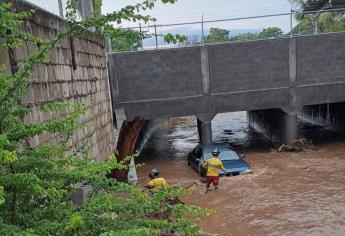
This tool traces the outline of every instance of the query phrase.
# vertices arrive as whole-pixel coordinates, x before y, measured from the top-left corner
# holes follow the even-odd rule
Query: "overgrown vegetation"
[[[204,42],[206,43],[223,42],[229,41],[230,37],[229,36],[230,31],[225,29],[217,28],[211,28],[210,31],[209,35],[208,35],[204,38]]]
[[[246,33],[237,35],[230,38],[230,41],[243,41],[250,40],[267,39],[278,38],[283,36],[284,34],[282,30],[278,27],[270,27],[263,29],[261,32],[257,33]]]
[[[181,187],[175,186],[150,194],[135,186],[131,186],[106,177],[113,168],[121,169],[126,168],[123,162],[117,162],[114,156],[103,162],[95,162],[85,148],[70,150],[69,141],[75,130],[82,125],[78,123],[79,116],[86,110],[82,104],[72,105],[62,101],[51,102],[34,107],[22,105],[23,94],[28,84],[35,65],[42,63],[44,59],[54,48],[56,44],[66,37],[89,33],[86,29],[93,27],[99,29],[113,21],[120,22],[124,19],[150,21],[151,17],[138,14],[138,10],[145,10],[154,6],[155,1],[147,0],[140,4],[125,7],[119,11],[106,15],[95,14],[79,23],[76,19],[75,1],[69,1],[67,18],[70,26],[66,32],[60,32],[48,40],[43,39],[29,33],[21,31],[19,25],[35,12],[14,12],[10,3],[0,3],[0,45],[1,53],[13,54],[15,49],[25,42],[29,42],[37,46],[37,50],[27,58],[22,66],[12,61],[11,68],[0,65],[0,229],[0,235],[150,235],[173,234],[177,232],[184,235],[198,235],[199,227],[185,216],[192,214],[206,214],[205,210],[194,206],[177,203],[173,205],[169,203],[169,199],[182,196],[186,193]],[[24,122],[24,118],[32,113],[34,109],[39,109],[44,113],[57,114],[59,110],[63,109],[72,111],[64,117],[50,116],[55,118],[42,122]],[[71,196],[77,183],[85,183],[92,187],[88,200],[79,206],[72,204]],[[55,145],[46,145],[30,146],[30,140],[34,137],[48,132],[58,134],[59,143]],[[163,2],[175,2],[172,0],[166,0]]]
[[[131,51],[136,50],[142,46],[142,41],[143,39],[148,37],[148,36],[144,34],[134,30],[128,29],[115,28],[112,26],[108,25],[105,29],[109,38],[110,42],[108,43],[108,47],[112,47],[109,49],[114,52],[119,51]]]
[[[209,35],[206,36],[203,41],[206,43],[226,42],[231,41],[243,41],[252,40],[265,39],[282,37],[283,36],[283,32],[280,28],[276,27],[270,27],[263,29],[261,32],[257,33],[251,33],[249,32],[230,37],[230,31],[225,29],[217,28],[211,28],[210,31]]]
[[[318,13],[308,14],[302,13],[312,6],[316,4],[312,1],[308,0],[288,0],[297,6],[301,12],[300,14],[296,14],[297,25],[294,27],[293,32],[295,34],[306,34],[317,33],[336,32],[345,31],[345,24],[344,11],[342,10],[330,12],[322,12]],[[329,2],[325,2],[322,4],[330,6]],[[323,8],[321,4],[319,8]]]

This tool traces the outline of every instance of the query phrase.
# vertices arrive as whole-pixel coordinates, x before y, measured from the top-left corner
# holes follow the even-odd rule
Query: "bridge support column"
[[[202,115],[197,115],[197,125],[199,136],[199,142],[203,145],[205,145],[212,144],[212,126],[211,124],[212,120],[215,116],[215,114],[200,114]]]
[[[297,113],[287,113],[279,109],[269,109],[265,110],[248,111],[247,115],[249,124],[253,127],[263,132],[271,139],[273,143],[281,143],[288,144],[297,139]]]

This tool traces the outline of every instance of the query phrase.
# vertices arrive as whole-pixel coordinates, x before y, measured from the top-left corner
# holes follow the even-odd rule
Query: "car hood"
[[[240,173],[251,169],[249,165],[242,159],[237,159],[239,160],[230,160],[222,161],[225,168],[225,173]]]

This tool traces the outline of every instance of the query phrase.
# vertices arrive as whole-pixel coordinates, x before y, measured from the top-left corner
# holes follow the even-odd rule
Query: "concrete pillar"
[[[205,145],[213,144],[212,143],[212,126],[211,124],[212,120],[215,116],[215,114],[201,114],[197,115],[197,125],[199,136],[199,140],[200,144]]]
[[[247,115],[249,124],[256,129],[261,131],[271,139],[273,143],[281,143],[288,144],[297,139],[297,113],[287,113],[279,109],[269,109],[265,110],[248,111]]]
[[[283,114],[282,115],[283,120],[282,127],[283,125],[281,132],[281,142],[285,144],[288,144],[292,142],[297,139],[298,136],[297,131],[297,114],[295,113],[285,113]]]

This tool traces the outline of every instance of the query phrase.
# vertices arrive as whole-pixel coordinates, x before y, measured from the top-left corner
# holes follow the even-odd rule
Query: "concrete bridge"
[[[251,124],[260,128],[280,142],[288,143],[297,137],[297,113],[304,108],[311,105],[345,102],[345,33],[333,33],[317,35],[278,39],[218,44],[123,53],[108,54],[108,63],[113,105],[117,119],[132,119],[137,116],[146,119],[152,119],[164,117],[191,116],[197,116],[200,138],[203,143],[211,143],[211,120],[218,113],[241,111],[248,111],[248,118]],[[345,120],[345,115],[341,112],[337,112],[337,117],[342,116]]]

